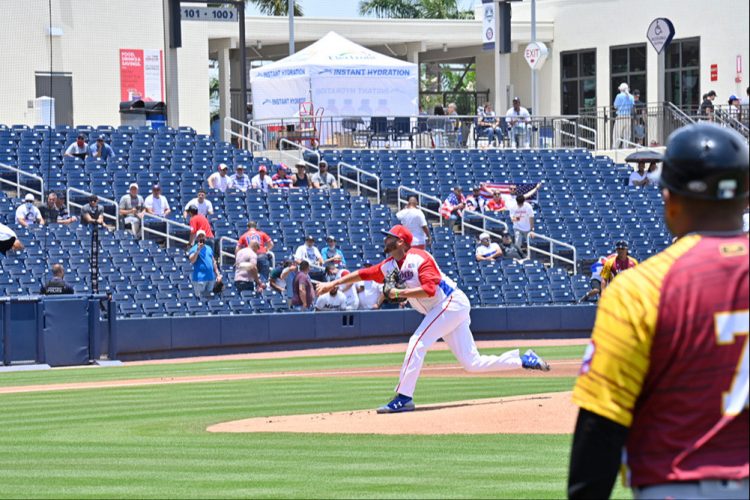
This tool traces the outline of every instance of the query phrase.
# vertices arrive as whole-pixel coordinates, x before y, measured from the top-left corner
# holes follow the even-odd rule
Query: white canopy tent
[[[330,32],[319,41],[289,57],[250,71],[254,120],[289,118],[298,115],[300,103],[312,102],[315,108],[324,108],[326,117],[337,116],[412,116],[418,113],[419,72],[417,65],[380,54],[350,41],[334,32]]]

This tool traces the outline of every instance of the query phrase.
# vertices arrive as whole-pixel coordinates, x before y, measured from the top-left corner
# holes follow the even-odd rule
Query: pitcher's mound
[[[346,434],[430,435],[443,434],[570,434],[574,430],[577,408],[571,401],[571,392],[552,393],[424,405],[418,405],[416,411],[397,414],[378,415],[374,410],[254,418],[222,423],[208,427],[208,432],[244,433],[275,432]]]

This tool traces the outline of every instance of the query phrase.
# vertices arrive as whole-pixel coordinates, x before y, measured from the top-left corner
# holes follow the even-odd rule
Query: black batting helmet
[[[749,197],[748,184],[750,168],[750,153],[743,137],[734,130],[710,123],[704,122],[686,126],[674,132],[668,140],[661,176],[661,185],[671,191],[688,197],[711,200],[731,200]]]
[[[629,248],[628,243],[624,240],[620,240],[615,243],[615,248],[618,249],[627,249]]]

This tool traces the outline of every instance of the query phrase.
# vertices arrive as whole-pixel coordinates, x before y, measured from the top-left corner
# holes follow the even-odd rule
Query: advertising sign
[[[164,101],[163,55],[161,50],[125,49],[120,49],[120,73],[121,101],[130,101],[138,99],[146,101]]]

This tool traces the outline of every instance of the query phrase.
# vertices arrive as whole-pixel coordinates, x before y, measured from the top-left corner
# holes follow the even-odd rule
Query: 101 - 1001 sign
[[[236,17],[234,10],[227,8],[182,8],[182,20],[209,21],[234,21]]]

